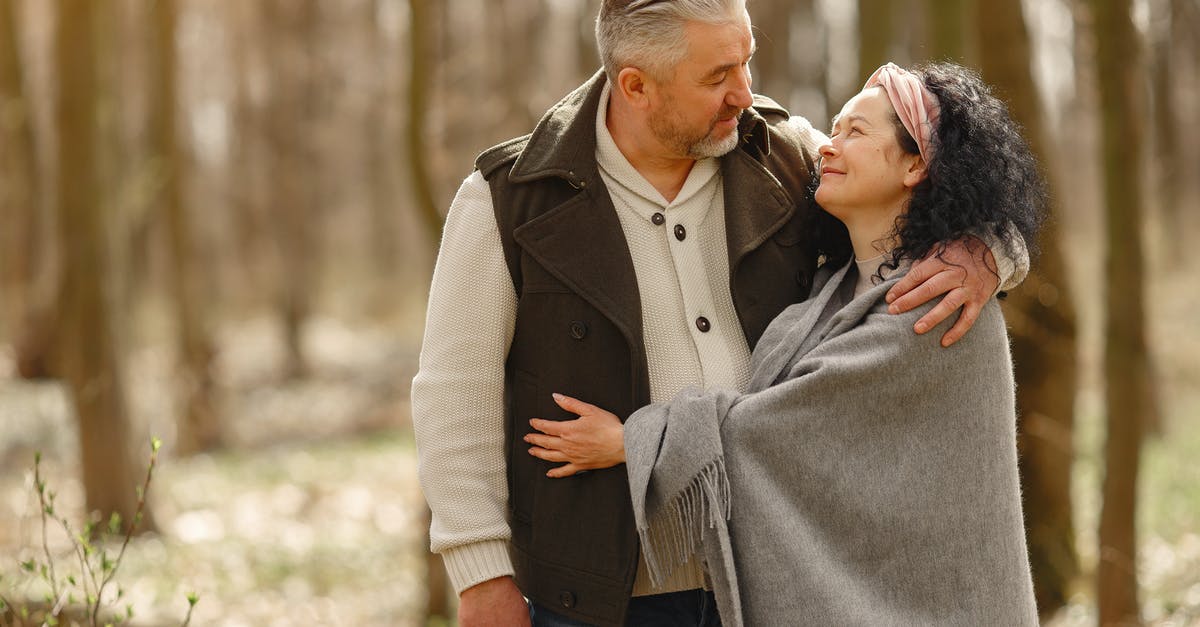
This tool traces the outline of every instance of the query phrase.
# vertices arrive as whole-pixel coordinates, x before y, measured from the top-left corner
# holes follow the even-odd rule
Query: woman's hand
[[[626,462],[623,441],[623,425],[617,416],[598,407],[561,394],[553,394],[554,401],[564,410],[579,415],[578,419],[566,421],[530,420],[530,425],[540,433],[530,433],[523,438],[526,442],[533,445],[528,451],[531,455],[547,461],[566,463],[547,472],[547,476],[553,478],[569,477],[581,471],[608,468]]]

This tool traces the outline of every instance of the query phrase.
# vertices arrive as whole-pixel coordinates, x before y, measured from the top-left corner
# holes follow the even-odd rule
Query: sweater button
[[[696,319],[695,324],[699,331],[706,333],[711,329],[711,324],[709,320],[705,317],[701,316]]]
[[[678,241],[683,241],[686,237],[686,230],[684,226],[678,223],[674,228],[674,235]]]
[[[573,339],[577,340],[581,340],[585,338],[588,331],[588,327],[586,323],[582,321],[572,321],[569,326],[570,334]]]
[[[576,604],[576,600],[575,595],[571,592],[566,590],[560,591],[559,600],[560,604],[565,608],[573,608]]]
[[[655,225],[661,225],[665,223],[665,216],[660,212],[655,212],[651,217],[651,222]]]

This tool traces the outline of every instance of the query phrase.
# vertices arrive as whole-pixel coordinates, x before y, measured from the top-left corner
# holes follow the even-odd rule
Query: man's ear
[[[914,159],[906,172],[903,183],[907,188],[913,188],[927,177],[927,168],[926,163],[920,155],[913,155]]]
[[[655,86],[646,73],[636,67],[625,67],[618,73],[615,87],[629,104],[638,109],[645,109],[649,107]]]

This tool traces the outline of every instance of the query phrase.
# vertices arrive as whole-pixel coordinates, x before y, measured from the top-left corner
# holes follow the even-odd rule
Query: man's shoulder
[[[775,122],[788,119],[790,115],[787,109],[771,98],[760,94],[754,94],[752,107],[761,115],[769,121]]]
[[[529,143],[531,133],[505,141],[480,153],[475,162],[475,168],[486,178],[490,177],[496,170],[515,161]]]

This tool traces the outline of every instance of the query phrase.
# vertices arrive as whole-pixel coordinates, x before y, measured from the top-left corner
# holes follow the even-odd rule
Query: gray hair
[[[657,80],[669,79],[676,66],[688,55],[685,24],[692,21],[714,24],[732,23],[742,20],[746,9],[746,0],[603,0],[596,24],[596,36],[600,57],[609,80],[613,82],[622,68],[632,66],[640,68]]]

